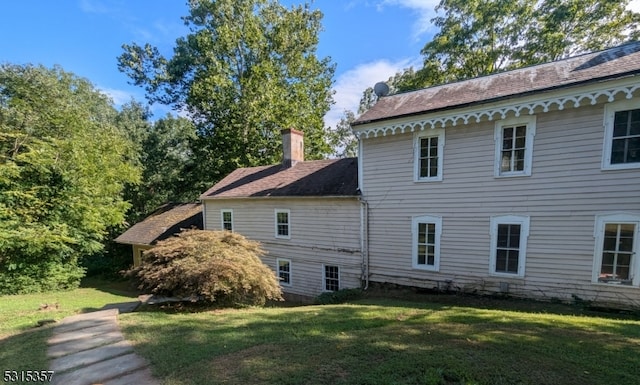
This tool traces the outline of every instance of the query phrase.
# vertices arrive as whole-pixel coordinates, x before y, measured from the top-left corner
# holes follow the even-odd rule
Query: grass
[[[167,385],[196,384],[411,384],[440,385],[463,384],[472,385],[581,384],[638,384],[637,370],[640,365],[640,321],[636,319],[616,319],[606,315],[594,316],[562,314],[575,312],[576,308],[505,301],[480,301],[463,299],[462,305],[456,296],[443,296],[437,302],[421,303],[390,299],[362,299],[350,304],[280,308],[260,308],[180,312],[154,309],[120,316],[126,337],[136,344],[137,351],[151,362],[154,373]]]
[[[83,287],[73,290],[60,292],[5,296],[0,296],[0,370],[44,370],[48,368],[48,363],[46,355],[46,341],[52,331],[51,326],[37,327],[37,321],[47,319],[60,320],[66,316],[100,309],[107,304],[131,301],[134,296],[125,283],[111,283],[102,281],[90,280],[83,283]],[[45,304],[50,306],[43,310]]]

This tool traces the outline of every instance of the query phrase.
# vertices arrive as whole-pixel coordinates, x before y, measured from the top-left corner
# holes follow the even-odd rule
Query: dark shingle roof
[[[237,169],[200,196],[200,199],[218,198],[263,197],[353,196],[358,195],[357,187],[357,158],[345,158],[337,159],[297,162],[293,167],[285,168],[281,165],[265,166]]]
[[[183,229],[194,227],[199,229],[203,229],[202,207],[201,203],[188,203],[184,204],[170,203],[162,206],[142,221],[135,224],[114,240],[117,242],[127,244],[145,244],[149,245],[178,233]]]
[[[640,42],[634,42],[602,51],[583,55],[558,61],[519,69],[496,74],[380,98],[377,103],[354,122],[354,126],[370,122],[448,109],[489,102],[520,95],[546,91],[614,78],[640,74]]]

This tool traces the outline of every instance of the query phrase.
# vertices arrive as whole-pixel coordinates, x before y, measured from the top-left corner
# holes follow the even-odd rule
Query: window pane
[[[628,144],[627,151],[627,157],[626,162],[631,163],[640,162],[640,135],[639,137],[631,138],[627,139]]]
[[[615,278],[618,279],[622,280],[626,280],[630,279],[629,272],[629,268],[628,266],[626,267],[618,267],[616,271],[616,275]]]
[[[503,142],[502,149],[505,150],[511,150],[513,146],[513,139],[511,138],[503,138]]]
[[[428,257],[427,264],[431,266],[434,266],[435,264],[435,256],[433,255],[429,255]]]
[[[518,137],[517,139],[516,137],[516,142],[515,147],[518,148],[525,148],[526,142],[526,138],[524,137]]]
[[[511,140],[513,137],[513,127],[507,127],[503,129],[503,137],[506,142],[507,139]]]
[[[617,240],[615,236],[613,237],[605,237],[604,240],[604,248],[603,246],[604,251],[615,251],[617,250],[616,245],[617,247]]]
[[[438,154],[438,149],[437,144],[436,146],[432,146],[429,151],[429,155],[432,157],[436,157]]]
[[[429,175],[428,161],[427,159],[423,159],[420,163],[420,177],[428,177]]]
[[[517,139],[518,137],[522,138],[526,136],[526,126],[518,126],[516,129],[516,135]]]
[[[602,262],[603,265],[612,266],[614,262],[615,256],[615,254],[613,253],[605,253],[607,252],[603,253]]]
[[[509,225],[502,224],[498,224],[498,231],[497,246],[500,247],[508,247],[509,235]]]
[[[419,223],[418,226],[418,242],[419,244],[423,244],[426,243],[426,229],[427,225],[424,223]]]
[[[631,254],[629,253],[619,253],[617,256],[617,265],[620,266],[628,267],[630,265],[631,259]]]
[[[498,249],[496,252],[496,272],[505,272],[506,270],[507,262],[507,250],[502,249]]]
[[[640,135],[640,109],[637,109],[632,111],[632,118],[631,116],[629,135]]]
[[[436,177],[438,174],[437,158],[433,158],[431,163],[430,170],[430,177]]]
[[[633,239],[632,237],[628,238],[624,237],[620,237],[620,241],[618,249],[618,251],[629,252],[633,251]]]
[[[434,223],[430,223],[428,226],[428,233],[427,242],[432,245],[436,244],[435,243],[435,225]]]
[[[517,273],[518,271],[518,267],[519,251],[517,250],[509,250],[507,253],[508,256],[507,261],[507,272],[513,273]]]
[[[510,232],[509,243],[509,247],[514,248],[519,248],[520,240],[520,225],[509,225]]]
[[[628,131],[627,130],[628,126],[629,114],[630,111],[619,111],[615,113],[614,122],[614,131],[613,136],[616,137],[622,136],[626,136]]]
[[[611,162],[612,164],[623,163],[625,162],[625,149],[626,139],[617,139],[612,141],[612,145]]]
[[[420,156],[423,157],[427,157],[429,153],[429,142],[428,138],[422,138],[420,141]]]

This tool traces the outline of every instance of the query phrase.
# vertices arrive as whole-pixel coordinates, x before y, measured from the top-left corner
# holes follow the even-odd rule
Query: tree
[[[133,138],[137,144],[138,160],[142,170],[142,181],[138,184],[131,184],[126,187],[125,198],[132,206],[128,215],[128,221],[133,224],[143,218],[163,204],[170,202],[184,202],[196,200],[202,191],[194,188],[191,175],[195,167],[195,162],[192,147],[197,134],[192,121],[182,117],[175,117],[169,114],[151,124],[138,107],[126,106],[121,113],[137,115],[141,130]],[[134,119],[127,119],[128,123]],[[133,130],[128,132],[137,132]]]
[[[421,52],[424,58],[423,67],[414,73],[406,72],[403,80],[398,85],[399,92],[491,74],[497,72],[560,59],[586,52],[602,49],[620,44],[626,40],[638,38],[640,15],[626,9],[630,0],[539,0],[442,0],[436,9],[444,14],[431,20],[440,30],[424,47]]]
[[[141,265],[130,270],[128,274],[139,281],[139,288],[156,294],[200,299],[209,302],[215,302],[219,304],[234,305],[243,304],[262,305],[268,300],[281,300],[281,290],[278,279],[272,270],[262,263],[260,257],[265,254],[258,242],[249,240],[237,233],[225,231],[185,230],[175,236],[159,242],[156,246],[144,253]]]
[[[108,98],[96,90],[91,83],[57,67],[50,69],[28,65],[22,66],[5,64],[0,66],[0,294],[68,288],[76,286],[84,273],[77,263],[82,257],[100,251],[109,227],[123,222],[128,205],[122,198],[121,193],[125,184],[138,182],[139,172],[133,161],[133,145],[115,122],[116,112]]]
[[[332,102],[332,79],[335,67],[328,58],[318,59],[316,52],[322,16],[320,11],[310,9],[308,4],[287,9],[274,0],[191,0],[190,14],[183,18],[192,31],[187,36],[177,40],[171,58],[165,58],[156,48],[149,45],[123,45],[124,52],[119,58],[119,68],[129,76],[135,85],[144,86],[149,100],[170,105],[187,113],[196,124],[198,137],[194,148],[199,174],[196,179],[201,190],[238,167],[277,163],[281,158],[279,130],[291,127],[302,129],[305,133],[305,156],[309,159],[320,159],[331,151],[327,143],[328,129],[324,127],[323,117]]]

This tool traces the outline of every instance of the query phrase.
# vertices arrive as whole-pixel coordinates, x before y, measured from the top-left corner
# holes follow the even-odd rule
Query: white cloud
[[[137,100],[136,95],[126,91],[108,88],[99,87],[100,92],[106,95],[112,99],[116,107],[120,107],[125,104],[129,102],[133,99]]]
[[[631,0],[628,5],[626,8],[635,12],[640,12],[640,0]]]
[[[416,15],[416,19],[413,24],[413,40],[419,40],[426,33],[433,30],[433,25],[430,20],[436,15],[435,7],[440,3],[440,0],[383,0],[378,4],[378,8],[381,10],[386,6],[398,6],[411,9]]]
[[[334,87],[335,93],[334,97],[335,103],[331,109],[325,116],[325,124],[334,128],[341,118],[345,110],[357,111],[363,91],[369,87],[373,87],[375,83],[388,80],[388,78],[405,68],[411,65],[411,60],[407,59],[394,62],[382,59],[377,61],[358,65],[339,76]]]
[[[81,0],[79,3],[81,10],[86,13],[94,13],[101,14],[108,13],[111,11],[109,8],[99,1],[93,0]]]

